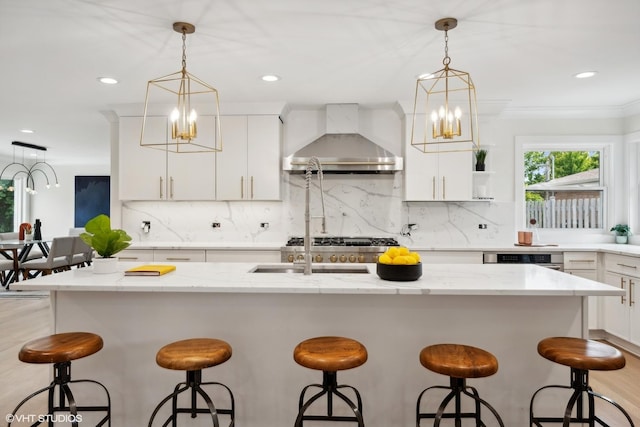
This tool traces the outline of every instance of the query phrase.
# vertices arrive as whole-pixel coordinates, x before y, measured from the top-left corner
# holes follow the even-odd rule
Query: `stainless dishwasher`
[[[563,257],[564,259],[563,252],[516,252],[501,251],[497,252],[484,252],[483,257],[483,264],[534,264],[560,271],[563,271],[564,265]]]

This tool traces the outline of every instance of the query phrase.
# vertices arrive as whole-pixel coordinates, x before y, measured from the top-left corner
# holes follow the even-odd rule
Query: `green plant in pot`
[[[485,169],[485,162],[487,154],[487,150],[483,149],[479,149],[475,151],[476,165],[475,164],[476,171],[484,171]]]
[[[94,272],[115,272],[117,268],[117,259],[114,255],[130,246],[131,237],[124,230],[111,228],[110,219],[107,215],[101,214],[88,221],[85,225],[85,232],[80,234],[80,238],[92,248],[94,249],[101,258],[94,259]],[[103,266],[107,264],[110,266]]]
[[[628,236],[632,234],[631,233],[630,227],[626,224],[618,224],[613,227],[609,230],[615,232],[616,236],[616,243],[620,243],[625,244],[628,242]]]

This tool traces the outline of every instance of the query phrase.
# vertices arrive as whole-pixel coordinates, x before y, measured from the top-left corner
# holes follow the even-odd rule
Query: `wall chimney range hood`
[[[308,162],[311,157],[318,157],[324,173],[394,173],[403,169],[403,159],[397,156],[358,133],[358,104],[328,104],[326,108],[326,133],[294,153],[283,159],[283,170],[293,173],[304,173]]]

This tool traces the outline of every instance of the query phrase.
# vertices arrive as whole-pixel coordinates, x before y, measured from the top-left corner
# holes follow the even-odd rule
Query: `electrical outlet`
[[[487,224],[479,224],[478,227],[480,229],[487,229]]]
[[[220,228],[221,226],[222,225],[218,222],[213,222],[212,225],[213,228]]]

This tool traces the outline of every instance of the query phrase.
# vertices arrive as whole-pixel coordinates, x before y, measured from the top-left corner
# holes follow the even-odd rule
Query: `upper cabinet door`
[[[472,200],[472,151],[446,151],[451,148],[446,145],[440,145],[433,148],[437,153],[425,153],[415,147],[411,143],[411,131],[412,123],[411,116],[407,116],[406,124],[405,165],[404,177],[405,181],[405,200],[410,201],[465,201]],[[415,140],[422,140],[422,135],[418,134],[414,136]],[[424,132],[419,125],[415,131]],[[424,120],[423,114],[417,120]]]
[[[281,194],[280,187],[281,177],[280,156],[280,123],[277,115],[257,116],[221,116],[223,151],[217,155],[217,200],[280,200]]]
[[[248,116],[247,179],[247,191],[249,200],[281,200],[281,176],[282,172],[281,161],[281,123],[278,115],[270,115],[266,116]]]
[[[121,200],[163,200],[167,198],[166,168],[167,162],[167,152],[140,146],[140,137],[143,121],[142,117],[119,117],[119,196]],[[154,140],[167,141],[168,124],[167,117],[148,117],[144,131],[153,134]]]
[[[220,116],[222,141],[223,145],[222,152],[218,153],[217,158],[217,175],[216,179],[217,193],[218,200],[245,200],[246,186],[245,181],[247,173],[247,116]]]
[[[203,200],[216,200],[216,153],[212,152],[186,153],[175,153],[169,152],[168,157],[167,187],[168,200],[192,201]],[[213,140],[216,129],[215,117],[203,115],[198,118],[198,138],[205,140]]]

